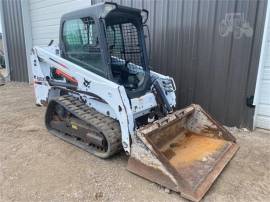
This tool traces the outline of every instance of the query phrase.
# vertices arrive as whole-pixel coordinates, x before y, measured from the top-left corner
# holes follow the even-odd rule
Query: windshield
[[[124,87],[130,90],[135,90],[140,87],[144,83],[145,75],[145,64],[142,45],[141,36],[139,31],[137,27],[131,22],[123,22],[125,23],[111,24],[107,24],[106,29],[106,34],[109,52],[110,53],[111,65],[112,73],[115,81],[120,84],[126,86]]]

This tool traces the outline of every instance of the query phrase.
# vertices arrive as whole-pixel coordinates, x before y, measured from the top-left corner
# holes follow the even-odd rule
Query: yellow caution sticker
[[[73,124],[71,124],[71,125],[73,129],[78,130],[78,126]]]

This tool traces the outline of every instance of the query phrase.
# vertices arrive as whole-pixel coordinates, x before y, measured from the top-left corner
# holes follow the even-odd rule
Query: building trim
[[[6,27],[4,18],[3,5],[3,0],[0,0],[0,7],[1,23],[0,21],[2,28],[2,37],[4,53],[5,62],[6,74],[2,76],[4,76],[6,81],[10,81],[10,70],[8,52],[6,40],[5,34],[6,36],[5,27]]]
[[[260,93],[261,83],[264,66],[264,62],[266,57],[266,53],[265,53],[267,45],[267,35],[269,27],[270,19],[270,4],[268,1],[267,5],[267,9],[266,12],[264,29],[263,34],[263,35],[260,58],[258,67],[258,71],[256,83],[254,99],[253,104],[254,105],[256,106],[255,109],[253,120],[253,129],[257,128],[256,127],[256,121],[258,114],[258,108]]]
[[[30,57],[32,49],[32,30],[30,12],[29,1],[21,0],[22,15],[23,21],[24,37],[26,52],[27,67],[29,83],[32,83],[33,76],[32,75],[32,70],[31,61]]]

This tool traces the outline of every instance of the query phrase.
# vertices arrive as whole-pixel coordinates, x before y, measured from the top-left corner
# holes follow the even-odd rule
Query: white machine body
[[[31,59],[33,75],[34,88],[36,99],[36,105],[45,105],[54,97],[60,96],[60,90],[51,86],[47,79],[51,77],[51,67],[58,69],[73,78],[78,82],[77,90],[78,90],[85,93],[74,92],[74,96],[79,96],[88,106],[93,108],[103,114],[119,121],[121,129],[122,139],[122,144],[125,151],[129,154],[131,149],[130,144],[130,137],[135,134],[137,128],[135,124],[135,119],[149,113],[154,108],[157,106],[157,102],[156,97],[151,90],[142,96],[135,98],[129,99],[124,87],[85,69],[80,66],[60,57],[60,52],[58,46],[50,46],[46,48],[34,47],[32,52]],[[176,99],[175,90],[176,90],[173,78],[159,74],[151,70],[150,74],[151,80],[168,81],[165,83],[170,83],[168,92],[168,85],[163,87],[168,102],[173,109],[176,105]],[[103,102],[97,101],[96,97],[102,98]],[[65,79],[57,82],[67,83]],[[138,65],[138,71],[140,68]],[[84,92],[90,92],[87,94]]]

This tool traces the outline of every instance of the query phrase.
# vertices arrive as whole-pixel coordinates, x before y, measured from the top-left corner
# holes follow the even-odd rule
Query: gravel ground
[[[166,193],[162,187],[129,173],[126,169],[127,157],[122,153],[109,160],[103,160],[95,157],[50,135],[45,128],[43,119],[45,108],[35,106],[32,86],[24,84],[11,83],[0,87],[0,201],[186,201],[176,193]],[[235,134],[241,147],[234,159],[229,164],[207,194],[203,201],[231,201],[270,201],[270,133],[265,131],[241,132],[234,130]]]

